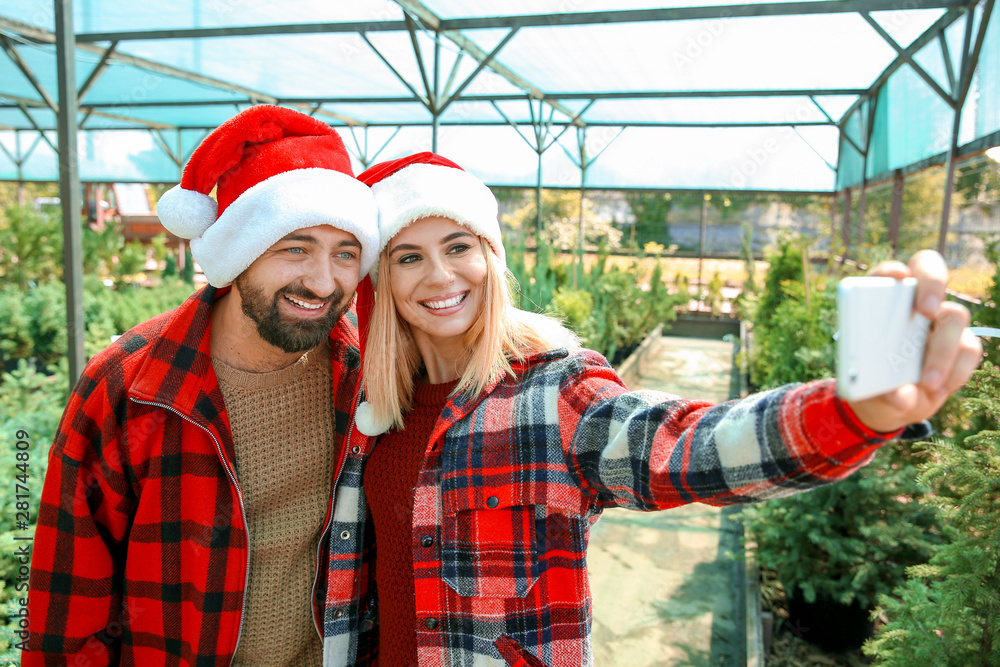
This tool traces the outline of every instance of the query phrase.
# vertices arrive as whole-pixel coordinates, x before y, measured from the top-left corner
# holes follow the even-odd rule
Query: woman
[[[929,417],[949,393],[965,382],[978,360],[977,342],[962,333],[969,316],[944,305],[927,361],[945,375],[939,389],[913,387],[850,406],[835,398],[833,380],[786,387],[718,406],[650,391],[629,392],[601,355],[576,347],[572,335],[552,320],[513,309],[504,271],[505,258],[493,196],[482,183],[445,158],[425,153],[373,167],[358,178],[371,185],[380,209],[381,255],[372,277],[379,287],[364,351],[365,404],[360,405],[337,483],[326,607],[326,663],[334,665],[367,664],[377,652],[381,665],[591,665],[590,601],[585,558],[589,527],[607,506],[660,510],[691,502],[731,504],[781,496],[842,479],[867,462],[873,451],[907,424]],[[935,264],[926,258],[916,263],[923,296],[944,288]],[[358,307],[362,333],[371,304],[363,292]],[[902,276],[906,268],[892,265],[883,271]]]

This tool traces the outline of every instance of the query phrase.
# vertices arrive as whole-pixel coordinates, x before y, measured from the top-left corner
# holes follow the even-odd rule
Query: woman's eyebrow
[[[471,232],[462,230],[454,232],[448,235],[442,239],[442,244],[446,243],[457,238],[467,236],[473,236]]]
[[[390,256],[401,250],[416,250],[420,248],[420,246],[412,244],[399,244],[390,250],[389,254]]]

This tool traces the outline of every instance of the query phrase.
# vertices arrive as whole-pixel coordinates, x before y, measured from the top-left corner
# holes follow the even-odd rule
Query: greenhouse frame
[[[863,222],[865,195],[873,184],[894,183],[889,237],[898,232],[903,177],[932,165],[943,165],[946,173],[938,248],[946,245],[957,161],[1000,144],[1000,21],[992,0],[819,0],[703,6],[681,0],[655,5],[645,0],[517,0],[499,5],[478,0],[362,0],[348,4],[313,1],[191,0],[123,4],[115,0],[0,0],[0,181],[60,181],[66,254],[71,377],[79,375],[84,360],[80,246],[81,182],[177,182],[189,155],[210,130],[250,104],[269,103],[297,108],[338,127],[359,167],[419,150],[434,150],[450,156],[493,187],[562,188],[811,193],[829,196],[842,212],[845,246]]]

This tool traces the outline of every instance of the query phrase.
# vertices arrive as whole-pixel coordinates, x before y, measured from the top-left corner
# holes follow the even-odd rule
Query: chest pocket
[[[442,499],[442,578],[459,596],[487,598],[523,598],[538,579],[539,573],[536,510],[534,505],[515,503],[509,490],[478,488],[470,491],[445,493]]]

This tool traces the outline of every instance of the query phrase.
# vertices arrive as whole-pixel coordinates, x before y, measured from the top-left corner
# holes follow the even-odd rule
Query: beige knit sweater
[[[331,491],[332,446],[334,435],[331,387],[331,352],[325,343],[285,369],[264,373],[243,372],[213,358],[233,435],[236,455],[235,464],[249,527],[249,578],[245,595],[243,626],[233,665],[316,667],[322,666],[322,642],[314,627],[310,601],[316,563],[318,542]]]

